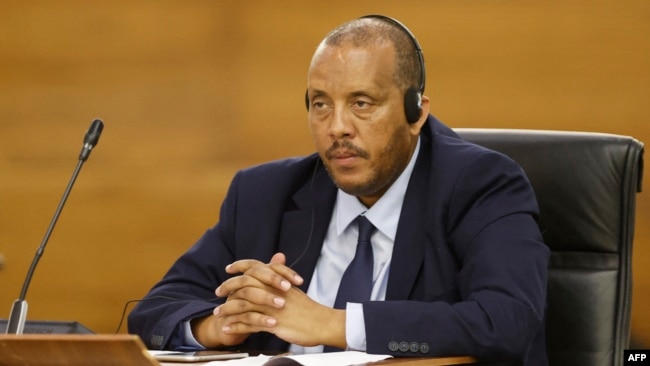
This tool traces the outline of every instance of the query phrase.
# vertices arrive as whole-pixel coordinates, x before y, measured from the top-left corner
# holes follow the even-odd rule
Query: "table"
[[[62,365],[75,365],[92,364],[96,366],[120,365],[127,366],[178,366],[184,364],[166,362],[160,363],[151,356],[138,336],[123,334],[98,334],[83,335],[77,334],[35,334],[13,335],[0,334],[0,365],[46,365],[55,363]],[[477,362],[471,357],[437,357],[431,358],[424,357],[420,358],[394,358],[355,366],[392,366],[396,365],[417,366],[435,366],[469,364]],[[193,363],[184,365],[202,366],[206,363]]]
[[[353,365],[356,366],[435,366],[460,365],[473,364],[477,362],[474,358],[466,356],[455,356],[453,357],[429,357],[407,358],[393,358],[375,362],[372,362]],[[160,366],[181,366],[184,364],[169,362],[161,362]],[[201,362],[197,363],[187,363],[184,365],[202,366],[207,364],[209,362]]]
[[[456,356],[454,357],[433,357],[411,358],[395,358],[367,364],[365,366],[396,365],[421,366],[427,365],[428,366],[442,366],[449,365],[472,364],[476,363],[478,361],[472,357],[466,356]]]

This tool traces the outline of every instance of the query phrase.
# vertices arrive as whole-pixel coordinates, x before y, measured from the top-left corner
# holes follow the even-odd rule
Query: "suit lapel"
[[[307,290],[317,262],[331,217],[336,195],[336,188],[326,171],[320,163],[310,180],[299,189],[293,196],[296,209],[286,211],[283,216],[280,235],[279,250],[287,255],[287,263],[305,279],[305,283],[300,287],[305,291]]]
[[[407,188],[398,225],[391,262],[391,269],[389,275],[387,287],[386,300],[408,299],[424,260],[424,245],[428,229],[428,196],[431,168],[428,164],[431,160],[431,134],[421,133],[421,146],[418,158]],[[428,128],[424,125],[423,132]]]

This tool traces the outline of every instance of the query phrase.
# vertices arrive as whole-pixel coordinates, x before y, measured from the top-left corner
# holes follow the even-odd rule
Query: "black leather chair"
[[[540,226],[545,241],[552,251],[549,269],[547,323],[547,347],[550,365],[593,366],[623,365],[623,350],[629,347],[631,298],[631,262],[635,217],[636,193],[641,191],[643,163],[643,144],[632,137],[598,133],[500,129],[455,129],[464,139],[508,155],[520,164],[528,176],[535,190],[540,207]]]

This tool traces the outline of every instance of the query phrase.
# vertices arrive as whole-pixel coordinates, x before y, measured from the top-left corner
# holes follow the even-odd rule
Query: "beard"
[[[331,178],[336,186],[344,192],[351,195],[359,197],[366,197],[379,196],[383,195],[397,178],[401,172],[394,168],[390,176],[383,177],[375,171],[364,180],[360,181],[349,182],[337,179],[337,177],[328,169],[326,164],[326,169]]]
[[[325,153],[322,159],[325,167],[334,184],[345,193],[359,197],[381,197],[397,179],[408,163],[411,154],[407,152],[395,142],[388,145],[383,149],[377,158],[373,160],[373,156],[368,152],[354,145],[348,140],[344,140],[340,142],[336,141]],[[330,161],[333,157],[333,152],[340,148],[344,148],[355,153],[359,157],[370,163],[370,166],[363,169],[367,170],[364,175],[354,179],[345,179],[342,174],[331,167]]]

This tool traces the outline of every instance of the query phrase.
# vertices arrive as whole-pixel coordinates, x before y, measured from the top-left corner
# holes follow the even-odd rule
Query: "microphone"
[[[36,252],[35,256],[27,273],[19,298],[14,301],[7,324],[6,334],[22,334],[24,329],[28,307],[28,305],[25,299],[28,288],[36,266],[42,255],[54,227],[58,219],[81,168],[89,156],[91,151],[97,144],[103,129],[103,121],[95,118],[92,122],[84,138],[83,146],[79,156],[79,160],[70,180],[42,241]]]
[[[81,151],[79,156],[79,160],[85,162],[89,156],[91,151],[98,142],[100,136],[103,130],[103,121],[99,119],[96,119],[92,121],[91,125],[85,135],[84,139],[84,143]]]

